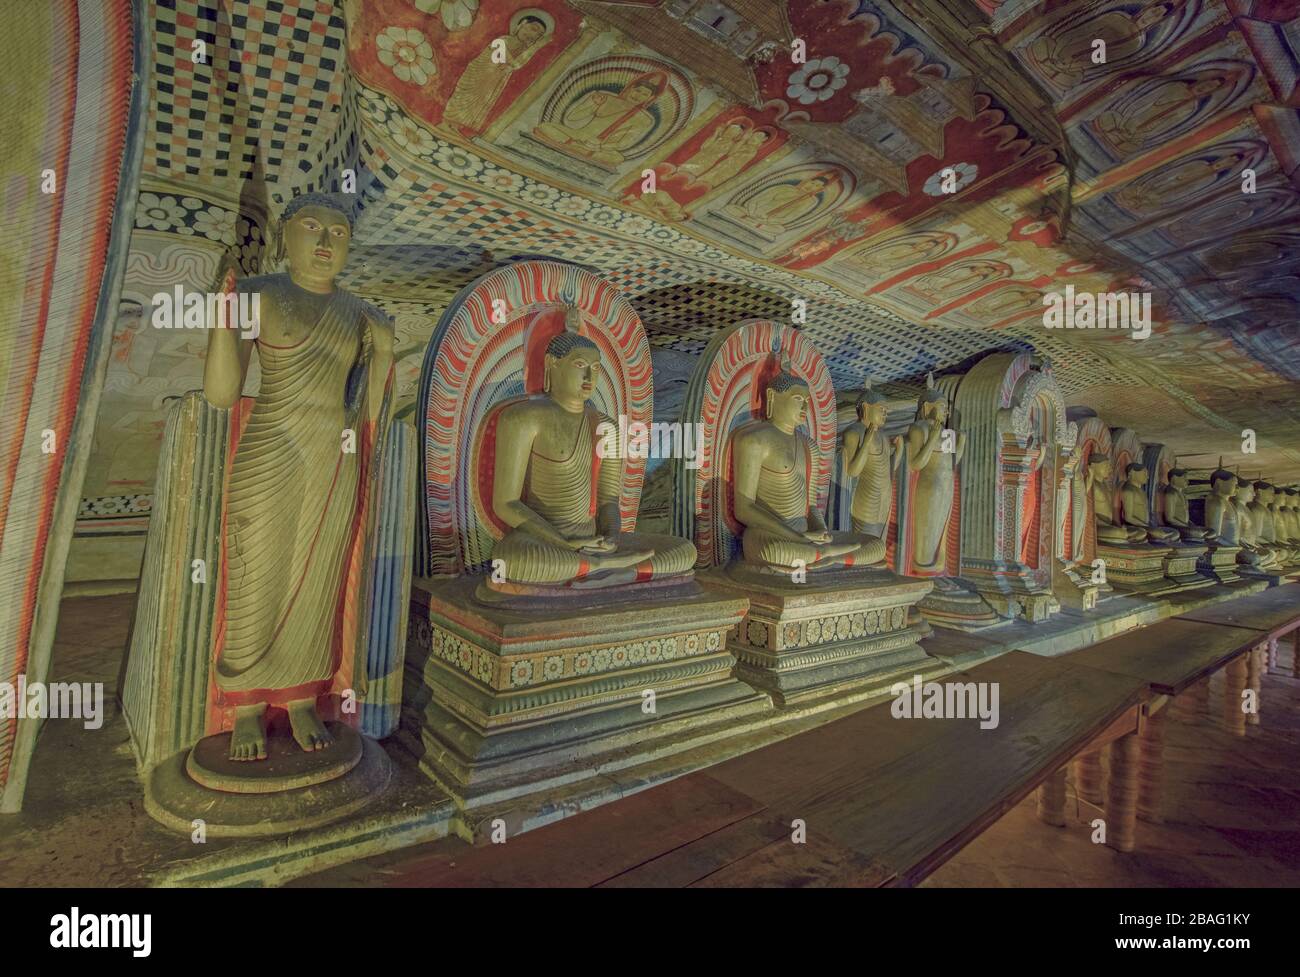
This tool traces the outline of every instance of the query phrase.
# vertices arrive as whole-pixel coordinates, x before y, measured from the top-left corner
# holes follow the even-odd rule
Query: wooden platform
[[[1159,695],[1175,695],[1221,668],[1235,657],[1260,643],[1260,632],[1249,628],[1215,625],[1178,618],[1171,618],[1148,627],[1108,639],[1090,647],[1064,656],[1064,660],[1075,664],[1140,679]]]
[[[1256,641],[1272,639],[1300,627],[1300,584],[1287,583],[1256,594],[1221,604],[1211,605],[1179,615],[1178,620],[1208,623],[1248,629],[1264,633]]]
[[[976,719],[915,720],[895,718],[888,702],[622,800],[506,840],[474,848],[451,839],[373,868],[389,886],[695,886],[910,885],[916,883],[1008,811],[1101,732],[1116,726],[1134,730],[1147,683],[1139,679],[1014,651],[944,681],[997,683],[1000,724],[983,730]],[[804,824],[806,844],[791,843],[797,820]]]

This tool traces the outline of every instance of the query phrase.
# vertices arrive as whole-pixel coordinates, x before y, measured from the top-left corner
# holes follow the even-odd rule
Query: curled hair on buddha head
[[[1177,477],[1183,477],[1188,475],[1188,470],[1181,467],[1173,467],[1168,471],[1167,476],[1171,480]]]
[[[1224,480],[1228,480],[1235,483],[1237,479],[1236,475],[1224,468],[1223,464],[1222,455],[1219,459],[1218,468],[1211,473],[1210,478],[1211,488],[1218,482]]]
[[[1087,460],[1089,466],[1111,462],[1110,456],[1103,452],[1095,450],[1090,453]]]
[[[1139,461],[1134,461],[1127,464],[1125,468],[1126,477],[1130,476],[1135,472],[1147,470],[1145,464]]]
[[[933,371],[929,371],[926,377],[926,388],[920,397],[918,403],[918,413],[925,405],[942,402],[946,403],[947,399],[943,392],[935,385]]]
[[[869,377],[865,380],[863,392],[858,397],[856,401],[856,407],[859,408],[870,405],[887,403],[887,399],[884,395],[873,389],[871,380]]]
[[[329,209],[338,213],[346,219],[350,230],[354,223],[354,204],[348,195],[318,192],[297,195],[286,206],[281,215],[281,222],[286,223],[292,219],[297,212],[308,206],[314,206]]]
[[[1271,490],[1273,489],[1273,485],[1265,480],[1261,479],[1254,481],[1253,485],[1256,491]]]
[[[581,312],[574,306],[570,305],[565,310],[565,328],[550,340],[546,348],[546,355],[559,359],[563,359],[576,349],[600,349],[595,342],[578,331],[581,320]]]
[[[807,387],[806,382],[793,372],[793,367],[787,355],[782,354],[780,361],[780,371],[767,383],[767,389],[775,393],[782,394],[796,386]]]

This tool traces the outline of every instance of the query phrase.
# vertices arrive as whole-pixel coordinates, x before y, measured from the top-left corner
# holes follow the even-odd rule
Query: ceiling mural
[[[1075,0],[1071,2],[904,0],[291,0],[154,0],[154,95],[128,294],[140,303],[168,276],[205,289],[223,251],[233,250],[246,274],[258,271],[267,221],[297,192],[336,187],[345,167],[357,172],[361,209],[343,282],[397,319],[400,398],[412,399],[423,346],[452,294],[479,275],[521,256],[569,259],[611,279],[632,299],[656,351],[697,355],[719,329],[744,318],[788,318],[792,298],[808,301],[807,334],[825,355],[837,388],[859,387],[864,377],[906,383],[994,350],[1033,350],[1050,357],[1069,402],[1096,406],[1110,423],[1139,429],[1157,416],[1178,450],[1232,449],[1245,425],[1260,433],[1260,464],[1300,478],[1293,382],[1300,378],[1300,200],[1299,14],[1272,0]],[[102,496],[151,482],[149,451],[113,452],[158,437],[162,401],[196,385],[202,359],[193,336],[146,328],[128,309],[120,328],[88,492]],[[1153,336],[1140,342],[1121,330],[1045,330],[1042,298],[1070,286],[1077,292],[1150,292]],[[211,46],[209,64],[191,63],[188,39],[198,35]],[[1107,42],[1104,65],[1090,59],[1097,38]],[[807,56],[792,62],[791,46],[802,40]]]

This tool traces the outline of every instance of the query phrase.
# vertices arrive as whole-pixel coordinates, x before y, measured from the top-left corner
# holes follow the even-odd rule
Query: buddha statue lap
[[[1276,555],[1280,565],[1289,565],[1296,562],[1297,553],[1285,537],[1285,529],[1279,532],[1278,517],[1274,486],[1266,481],[1258,480],[1254,482],[1256,496],[1249,506],[1252,518],[1255,523],[1260,544],[1272,548]]]
[[[617,427],[589,403],[599,365],[599,349],[593,341],[567,329],[551,340],[545,353],[544,394],[505,406],[497,417],[492,492],[492,511],[510,529],[493,547],[492,559],[505,582],[515,585],[593,589],[690,575],[697,555],[692,542],[674,537],[620,532],[619,498],[623,470],[615,438],[605,436]],[[565,326],[576,327],[576,310],[571,310]],[[507,589],[489,580],[488,589]]]
[[[1261,542],[1258,535],[1258,527],[1250,508],[1255,492],[1254,483],[1248,480],[1237,478],[1236,493],[1233,503],[1236,516],[1237,542],[1242,548],[1237,558],[1239,563],[1249,564],[1254,569],[1266,572],[1274,571],[1281,566],[1277,551]]]

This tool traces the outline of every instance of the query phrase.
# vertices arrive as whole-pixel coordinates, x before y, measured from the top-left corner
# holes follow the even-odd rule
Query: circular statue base
[[[202,823],[208,838],[265,837],[320,827],[357,813],[378,798],[385,790],[392,776],[391,760],[378,744],[342,723],[326,723],[336,740],[328,749],[307,753],[288,736],[269,737],[266,760],[237,762],[228,759],[229,732],[203,738],[192,750],[177,754],[157,766],[149,775],[146,790],[146,811],[167,828],[190,834]]]

